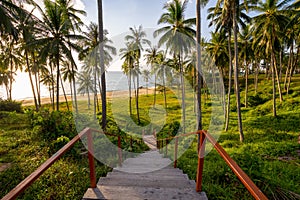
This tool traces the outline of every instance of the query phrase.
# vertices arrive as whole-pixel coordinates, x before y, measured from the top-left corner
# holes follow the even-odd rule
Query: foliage
[[[13,101],[9,100],[4,100],[0,99],[0,111],[15,111],[19,113],[23,112],[22,111],[22,106],[20,102]]]
[[[59,137],[64,136],[70,138],[72,138],[77,134],[73,118],[72,112],[66,111],[54,111],[50,112],[49,110],[42,110],[39,112],[28,112],[28,114],[32,115],[31,124],[34,129],[38,135],[39,135],[46,141],[51,141],[55,140]]]

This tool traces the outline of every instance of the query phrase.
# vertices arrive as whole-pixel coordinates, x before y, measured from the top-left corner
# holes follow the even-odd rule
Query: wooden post
[[[121,137],[122,136],[118,135],[118,152],[119,162],[119,166],[122,166],[122,156],[121,141]]]
[[[133,140],[131,135],[130,140],[130,146],[132,150],[133,148]]]
[[[166,142],[165,148],[166,146],[165,153],[167,157],[168,154],[168,147],[167,149],[168,145],[168,139],[165,140]]]
[[[198,164],[197,169],[196,186],[196,190],[197,192],[201,192],[202,190],[202,186],[203,170],[204,161],[205,147],[205,134],[201,131],[197,134],[200,134],[200,147],[198,151]]]
[[[96,188],[96,174],[95,170],[94,155],[93,157],[94,153],[94,149],[93,142],[92,132],[89,128],[87,135],[88,149],[88,150],[89,170],[90,168],[90,182],[91,188]]]
[[[178,137],[176,137],[175,141],[175,145],[174,158],[174,168],[178,167],[177,166],[177,158],[178,144]]]

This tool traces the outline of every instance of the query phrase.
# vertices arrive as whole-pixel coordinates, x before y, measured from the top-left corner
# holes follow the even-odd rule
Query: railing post
[[[165,153],[167,157],[168,154],[168,147],[167,149],[168,145],[168,139],[165,140],[166,142],[165,148],[166,146]]]
[[[88,158],[89,162],[90,176],[90,182],[91,188],[96,188],[96,174],[95,170],[94,155],[93,157],[94,153],[94,149],[92,133],[91,129],[88,129],[87,135],[88,149]]]
[[[119,166],[122,166],[122,156],[121,141],[121,137],[122,136],[118,135],[118,152],[119,162]]]
[[[175,145],[174,158],[174,168],[178,167],[177,166],[177,158],[178,144],[178,137],[176,137],[175,141]]]
[[[199,135],[200,133],[200,146],[198,152],[198,164],[197,169],[196,186],[196,190],[197,192],[201,192],[202,191],[202,187],[203,169],[204,162],[205,146],[205,133],[204,135],[203,131],[198,132]]]

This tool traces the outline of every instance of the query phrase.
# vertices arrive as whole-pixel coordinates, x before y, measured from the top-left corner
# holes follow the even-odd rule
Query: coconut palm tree
[[[97,83],[101,94],[101,83],[100,85],[101,70],[99,66],[99,61],[100,57],[99,52],[99,26],[95,23],[91,22],[86,28],[87,28],[87,32],[83,32],[83,35],[87,38],[82,41],[81,42],[80,46],[82,46],[82,49],[79,54],[79,60],[89,59],[88,60],[89,65],[86,65],[88,71],[94,75],[94,116],[96,116],[96,102],[98,102],[97,85]],[[104,38],[103,42],[104,58],[104,65],[107,67],[112,60],[112,55],[116,55],[116,51],[115,47],[111,46],[112,42],[112,41],[107,38],[108,32],[107,30],[104,30]],[[97,104],[98,110],[99,112],[99,107]]]
[[[252,43],[253,41],[252,35],[250,31],[250,25],[248,25],[242,29],[238,35],[239,37],[238,39],[240,51],[239,49],[239,57],[244,66],[245,76],[245,106],[247,109],[248,100],[247,102],[248,96],[248,81],[249,69],[249,65],[252,63],[252,65],[254,64],[252,61],[254,60],[254,52]]]
[[[166,67],[168,66],[168,60],[166,56],[166,53],[159,53],[157,56],[156,61],[158,65],[156,74],[162,81],[163,90],[164,98],[165,109],[167,110],[167,106],[166,91],[166,85],[165,81],[166,77],[170,76],[170,67]]]
[[[162,51],[157,48],[159,47],[155,46],[150,46],[150,47],[146,49],[146,53],[145,56],[146,60],[146,64],[151,66],[151,71],[153,75],[154,73],[154,98],[153,107],[155,107],[156,101],[156,90],[157,76],[156,71],[158,66],[157,63],[157,57],[159,53],[162,53]]]
[[[128,79],[129,93],[129,111],[131,116],[132,114],[132,105],[131,101],[132,101],[131,91],[132,75],[132,71],[134,67],[135,57],[133,45],[130,43],[126,43],[126,47],[125,48],[121,48],[120,51],[121,59],[124,59],[124,64],[123,62],[122,68],[123,72],[127,75]]]
[[[79,40],[84,38],[83,36],[76,34],[70,34],[70,22],[65,16],[65,9],[59,6],[58,3],[48,0],[44,0],[45,7],[45,11],[38,7],[42,15],[44,23],[42,27],[43,29],[43,34],[36,39],[31,45],[37,45],[41,46],[41,53],[40,55],[43,61],[50,56],[55,59],[56,75],[57,80],[56,81],[56,109],[59,110],[60,71],[60,61],[63,56],[75,65],[75,63],[72,55],[71,50],[79,51],[80,47],[72,41],[75,40]]]
[[[20,7],[14,4],[12,1],[8,0],[0,0],[0,35],[4,34],[8,34],[11,35],[16,41],[18,38],[18,31],[16,27],[17,19],[18,21],[18,16],[17,12],[24,12],[24,10]]]
[[[162,35],[159,40],[159,45],[166,45],[170,54],[174,55],[174,59],[178,60],[179,72],[181,77],[182,93],[182,120],[185,125],[185,101],[184,78],[183,60],[184,54],[190,53],[191,48],[195,43],[194,37],[196,36],[196,32],[193,28],[197,20],[194,18],[185,19],[185,11],[189,0],[184,0],[182,1],[178,0],[174,0],[166,3],[163,8],[167,11],[162,14],[159,20],[158,19],[158,24],[163,24],[167,25],[161,28],[160,28],[154,32],[154,36]],[[185,131],[185,127],[183,125],[183,132]]]
[[[91,74],[87,71],[81,71],[78,75],[78,81],[79,85],[78,89],[78,93],[83,94],[81,95],[87,94],[88,96],[88,109],[90,109],[90,104],[91,106],[90,99],[90,92],[93,92],[94,88],[93,80]]]
[[[142,71],[142,73],[143,77],[145,82],[146,82],[146,94],[148,97],[148,87],[149,81],[151,78],[151,72],[149,70],[145,69]]]
[[[104,55],[104,51],[103,47],[104,37],[103,18],[102,0],[97,0],[98,10],[98,15],[99,37],[99,43],[100,61],[101,79],[101,88],[102,92],[101,96],[102,106],[102,121],[101,125],[103,130],[106,130],[107,118],[107,111],[106,92],[106,79],[105,74]]]
[[[239,4],[239,2],[233,1],[224,0],[220,0],[216,2],[216,6],[208,9],[209,14],[206,18],[211,20],[209,26],[215,25],[217,31],[225,31],[227,34],[229,64],[228,87],[227,105],[226,109],[225,120],[226,118],[225,127],[225,131],[229,130],[228,129],[229,124],[230,102],[231,98],[232,78],[232,52],[231,47],[232,39],[232,35],[234,28],[234,21],[236,21],[241,27],[245,27],[247,22],[249,23],[251,18],[245,13],[246,8],[248,7],[247,3],[248,1],[242,2],[244,3]],[[243,125],[239,124],[240,130],[242,130],[242,126]],[[240,109],[238,107],[237,112],[240,113]],[[238,114],[238,118],[240,118],[241,114]],[[237,30],[238,28],[236,23]],[[237,67],[235,64],[235,68]],[[236,94],[238,96],[240,95]],[[239,132],[242,133],[242,131]]]
[[[271,62],[272,72],[272,77],[276,77],[279,96],[280,101],[284,100],[282,97],[281,86],[279,76],[277,68],[277,64],[276,51],[278,51],[280,46],[280,37],[284,34],[283,31],[285,27],[289,22],[289,18],[286,14],[285,8],[291,0],[286,1],[274,0],[267,0],[263,2],[259,2],[256,6],[251,7],[251,9],[256,11],[260,13],[253,18],[254,26],[253,30],[254,38],[254,43],[258,43],[258,44],[266,46],[265,51],[266,55],[270,58]],[[272,79],[273,83],[273,113],[276,117],[276,96],[275,81],[276,80]]]
[[[143,29],[141,25],[138,28],[134,27],[133,28],[131,27],[129,28],[130,32],[130,34],[125,36],[125,40],[132,45],[134,54],[134,68],[137,73],[136,74],[136,81],[137,85],[135,93],[136,93],[136,107],[138,124],[140,124],[139,105],[139,85],[140,63],[141,53],[144,49],[143,48],[143,44],[147,44],[150,45],[150,41],[146,39],[146,33]]]
[[[86,12],[82,10],[75,9],[71,0],[57,0],[58,5],[63,9],[64,16],[69,22],[69,27],[75,35],[75,31],[77,31],[81,32],[81,28],[84,24],[80,17],[81,16],[85,16],[86,14]],[[71,71],[70,75],[72,76],[70,80],[73,84],[73,88],[74,94],[75,95],[71,94],[73,100],[73,96],[74,98],[74,104],[76,113],[78,112],[77,99],[76,91],[75,76],[77,68],[76,64],[75,64],[71,62]]]

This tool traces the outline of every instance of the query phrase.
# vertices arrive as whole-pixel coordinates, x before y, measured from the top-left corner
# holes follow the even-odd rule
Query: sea
[[[18,72],[15,78],[15,82],[13,83],[12,90],[12,98],[15,100],[23,100],[33,98],[32,90],[31,87],[29,79],[28,73],[20,72]],[[106,73],[106,83],[107,91],[113,91],[128,90],[128,80],[126,75],[121,71],[109,71],[107,72]],[[42,85],[41,88],[41,97],[49,97],[49,92],[48,88],[44,85]],[[0,98],[2,99],[6,99],[6,91],[4,86],[0,86]],[[142,75],[140,75],[139,82],[139,86],[142,87],[146,87],[146,83]],[[70,87],[68,82],[64,82],[64,89],[65,87],[66,94],[71,94]],[[148,87],[153,87],[154,85],[154,78],[155,77],[151,76],[148,83]],[[63,92],[61,88],[60,91],[61,95],[63,95]],[[75,84],[78,85],[78,83]]]

